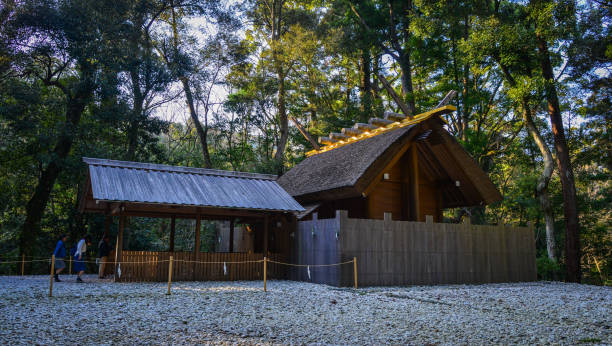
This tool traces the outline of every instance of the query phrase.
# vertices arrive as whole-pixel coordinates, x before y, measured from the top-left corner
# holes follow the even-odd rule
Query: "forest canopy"
[[[449,90],[457,90],[456,112],[444,116],[449,130],[491,178],[503,196],[503,201],[488,206],[445,210],[446,222],[455,222],[465,215],[475,223],[534,225],[540,277],[609,285],[612,272],[612,186],[611,182],[612,8],[607,1],[518,1],[326,0],[312,1],[266,0],[225,1],[207,0],[1,0],[0,11],[0,256],[48,257],[59,234],[68,234],[70,243],[86,232],[99,240],[105,218],[77,212],[85,175],[83,156],[283,175],[313,148],[293,124],[296,120],[314,139],[388,111],[403,112],[380,81],[383,75],[413,114],[431,109]],[[163,247],[165,221],[144,219],[132,222],[127,246],[146,249]]]

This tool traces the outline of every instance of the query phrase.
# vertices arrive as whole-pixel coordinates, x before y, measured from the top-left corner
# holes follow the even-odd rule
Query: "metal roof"
[[[276,183],[276,176],[271,175],[185,167],[90,158],[82,158],[88,165],[92,191],[94,200],[179,205],[278,211],[304,211],[303,207]]]

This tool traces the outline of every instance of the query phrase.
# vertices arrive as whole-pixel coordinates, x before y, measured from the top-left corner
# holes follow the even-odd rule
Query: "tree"
[[[117,74],[117,68],[107,43],[117,39],[117,29],[123,19],[121,2],[111,7],[95,1],[67,1],[59,3],[27,2],[11,7],[12,13],[5,23],[3,39],[8,45],[7,54],[11,63],[10,67],[15,73],[36,81],[49,88],[61,93],[64,111],[63,124],[51,141],[48,159],[40,174],[34,191],[25,208],[26,215],[20,237],[20,249],[23,254],[32,255],[40,227],[40,222],[54,185],[72,148],[84,112],[94,98],[95,91],[100,89],[100,80],[113,80],[102,76],[106,74]],[[112,8],[116,11],[113,15],[107,11]]]
[[[574,175],[563,123],[551,57],[549,45],[555,45],[564,38],[574,25],[575,17],[575,5],[573,1],[529,1],[529,14],[535,26],[534,34],[536,39],[539,60],[544,81],[544,92],[554,140],[557,164],[562,185],[565,222],[566,232],[565,253],[566,280],[573,282],[581,282],[581,273],[580,238],[576,192]]]

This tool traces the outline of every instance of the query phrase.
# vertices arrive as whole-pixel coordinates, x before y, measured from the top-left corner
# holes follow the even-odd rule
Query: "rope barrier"
[[[191,263],[210,264],[230,264],[251,263],[260,263],[264,262],[264,259],[260,260],[242,261],[224,261],[204,262],[200,261],[182,260],[177,260],[175,259],[172,261],[177,262]]]
[[[294,264],[276,261],[268,259],[267,261],[271,263],[274,263],[284,265],[299,267],[322,267],[337,266],[352,263],[355,261],[351,260],[344,262],[329,264]]]
[[[310,277],[310,267],[327,267],[344,265],[353,263],[354,267],[354,287],[357,288],[357,258],[355,257],[351,260],[337,263],[325,264],[295,264],[279,261],[271,260],[265,257],[261,260],[235,261],[212,261],[176,260],[171,255],[169,259],[149,261],[106,261],[76,260],[72,257],[64,260],[70,263],[75,262],[92,263],[98,265],[101,263],[112,265],[117,264],[154,264],[169,263],[168,282],[168,287],[167,294],[169,295],[171,291],[171,283],[173,262],[193,263],[204,264],[224,264],[224,274],[227,275],[227,270],[225,266],[229,264],[263,263],[263,275],[264,291],[267,291],[267,264],[268,262],[280,265],[284,265],[296,267],[307,267],[309,279]],[[57,259],[53,255],[52,258],[25,260],[23,256],[21,261],[0,261],[0,264],[13,264],[22,263],[22,276],[23,274],[23,264],[37,262],[50,262],[51,266],[49,296],[52,297],[54,268]]]
[[[0,264],[7,264],[24,263],[43,262],[51,262],[51,258],[46,258],[48,259],[31,260],[23,261],[0,261]]]

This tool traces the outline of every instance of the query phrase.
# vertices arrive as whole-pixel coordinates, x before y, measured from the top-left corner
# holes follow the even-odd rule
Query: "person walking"
[[[75,260],[74,267],[77,273],[77,277],[76,282],[83,282],[81,276],[84,274],[85,270],[84,256],[86,255],[87,245],[91,245],[89,237],[90,236],[84,235],[77,245],[74,256]]]
[[[109,239],[108,235],[105,235],[99,245],[99,255],[100,259],[99,266],[99,279],[103,279],[105,275],[104,274],[106,265],[111,249],[111,247],[109,243]]]
[[[66,250],[65,246],[66,236],[67,235],[61,234],[55,248],[53,255],[55,256],[55,269],[54,278],[56,282],[61,282],[59,275],[66,266],[64,260],[66,256]]]

